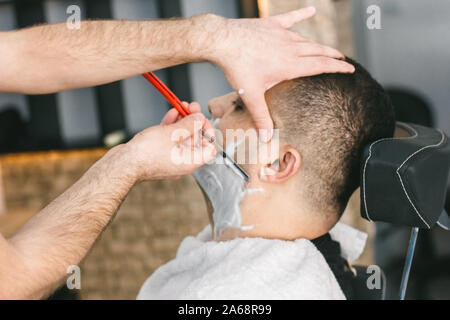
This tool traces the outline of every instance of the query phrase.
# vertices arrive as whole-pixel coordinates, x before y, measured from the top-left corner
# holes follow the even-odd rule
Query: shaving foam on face
[[[220,118],[214,118],[212,121],[212,125],[215,129],[216,128],[220,121]]]
[[[209,199],[213,208],[214,238],[218,239],[225,230],[230,228],[234,228],[242,230],[249,230],[254,226],[241,226],[241,217],[240,204],[246,194],[263,191],[258,189],[248,189],[242,176],[229,161],[218,154],[213,161],[197,169],[193,174],[194,177]],[[237,146],[244,141],[243,140],[229,144],[226,148],[226,153],[233,157]]]

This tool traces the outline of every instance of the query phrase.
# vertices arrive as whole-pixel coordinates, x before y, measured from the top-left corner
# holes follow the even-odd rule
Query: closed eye
[[[243,111],[244,109],[244,107],[240,105],[236,105],[234,109],[234,111]]]
[[[243,111],[245,109],[244,104],[241,98],[239,96],[237,99],[233,101],[234,109],[234,111]]]

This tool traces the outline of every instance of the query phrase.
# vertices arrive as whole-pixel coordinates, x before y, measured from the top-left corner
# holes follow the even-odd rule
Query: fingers
[[[209,120],[207,120],[203,114],[199,112],[193,113],[182,119],[173,124],[173,130],[179,129],[183,129],[178,136],[179,138],[186,139],[191,137],[194,135],[199,134],[202,128],[208,133],[210,137],[215,138],[215,133],[212,125]]]
[[[192,113],[196,113],[201,112],[201,107],[199,103],[197,102],[193,102],[190,104],[187,102],[183,102],[184,106],[186,106]]]
[[[172,124],[176,122],[179,115],[178,111],[175,109],[173,108],[169,110],[164,117],[161,122],[161,125],[168,125]]]
[[[303,42],[315,42],[312,39],[304,36],[295,31],[293,31],[286,30],[290,35],[290,39],[291,37],[292,41]]]
[[[167,125],[178,124],[172,129],[187,129],[180,133],[179,138],[186,139],[190,138],[192,135],[199,134],[199,131],[203,128],[210,137],[215,138],[215,132],[213,127],[211,123],[204,116],[201,112],[201,107],[199,103],[195,102],[191,103],[183,102],[184,106],[190,110],[192,114],[184,118],[179,113],[175,108],[171,109],[167,113],[164,117],[161,123],[163,125]],[[202,142],[204,145],[211,144],[208,140],[202,138]]]
[[[300,33],[288,31],[291,40],[297,42],[297,54],[300,56],[326,56],[338,59],[345,59],[345,56],[341,52],[334,48],[324,45],[322,45],[312,40],[306,38],[299,34]]]
[[[169,125],[179,121],[183,118],[175,108],[173,108],[168,111],[164,117],[161,122],[162,125]],[[190,104],[186,102],[182,103],[193,113],[197,113],[201,112],[201,108],[199,103],[195,102],[194,102]]]
[[[313,7],[307,7],[309,8],[304,8],[275,16],[271,17],[270,19],[274,20],[276,22],[281,26],[284,28],[289,28],[296,24],[297,23],[309,18],[315,15],[316,11],[317,10]]]
[[[204,144],[201,148],[202,156],[202,161],[204,161],[200,164],[202,165],[208,162],[213,159],[216,155],[217,151],[213,144],[209,143],[205,145]]]
[[[183,102],[184,105],[193,113],[201,113],[201,107],[199,103],[198,102],[194,102],[190,104],[186,103],[188,102]],[[213,127],[210,121],[206,119],[203,125],[203,128],[211,137],[215,137],[215,135]]]
[[[292,31],[287,31],[292,41],[301,42],[309,41],[310,40],[306,38],[301,35],[300,33]]]
[[[209,120],[206,120],[204,123],[204,124],[203,128],[210,137],[215,138],[215,132],[214,128]]]
[[[264,142],[268,142],[271,140],[273,132],[273,122],[270,115],[265,99],[264,94],[264,90],[260,91],[258,90],[254,90],[241,96],[243,101],[250,113],[257,129],[258,129],[260,140]]]
[[[173,123],[173,128],[176,129],[185,129],[186,133],[182,135],[183,138],[187,138],[193,134],[194,133],[199,131],[203,128],[205,121],[207,121],[203,114],[201,113],[194,113],[192,114],[187,116],[174,124]]]
[[[355,70],[354,66],[344,61],[331,58],[327,57],[304,57],[300,58],[302,63],[298,64],[297,68],[292,70],[292,74],[290,78],[296,78],[302,76],[312,76],[321,74],[326,73],[353,73]]]
[[[210,136],[214,138],[214,131],[210,122],[206,119],[202,113],[197,112],[191,114],[172,125],[173,128],[172,137],[175,130],[180,129],[176,134],[176,138],[183,147],[183,151],[186,158],[185,164],[195,165],[192,169],[192,171],[214,158],[216,154],[216,150],[214,145],[201,136],[200,132],[202,128],[207,131]],[[194,110],[199,110],[199,105],[194,107]]]
[[[300,56],[326,56],[331,58],[340,59],[345,59],[345,56],[340,52],[338,50],[328,46],[321,45],[317,43],[313,42],[302,42],[297,45],[297,54]]]

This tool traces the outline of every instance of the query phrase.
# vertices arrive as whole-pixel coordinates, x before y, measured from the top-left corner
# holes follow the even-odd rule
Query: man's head
[[[290,239],[298,237],[314,238],[328,231],[337,221],[345,208],[349,198],[359,185],[360,158],[364,146],[376,140],[393,136],[395,123],[393,108],[386,92],[358,63],[348,59],[356,68],[355,74],[329,74],[286,81],[267,91],[266,98],[274,123],[275,129],[279,129],[279,150],[278,155],[272,152],[265,157],[267,161],[259,161],[255,164],[243,165],[251,177],[250,187],[265,189],[263,193],[247,196],[241,205],[243,224],[254,224],[254,230],[247,235]],[[248,112],[237,95],[233,93],[210,101],[209,108],[214,118],[221,118],[218,127],[226,138],[225,129],[253,129],[254,125]]]

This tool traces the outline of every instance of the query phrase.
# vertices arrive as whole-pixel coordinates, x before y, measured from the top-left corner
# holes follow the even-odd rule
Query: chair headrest
[[[445,219],[444,204],[450,168],[450,144],[448,138],[442,131],[413,124],[397,123],[396,137],[376,141],[364,149],[361,165],[361,216],[370,221],[381,221],[399,225],[423,228],[431,228],[439,221],[439,225],[450,228],[450,219]]]

